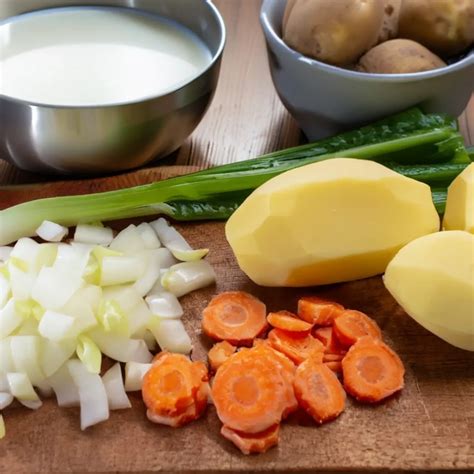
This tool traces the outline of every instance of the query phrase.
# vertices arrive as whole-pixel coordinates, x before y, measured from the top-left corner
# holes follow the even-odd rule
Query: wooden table
[[[474,471],[474,354],[455,349],[421,328],[400,309],[386,291],[379,277],[366,280],[310,290],[314,293],[336,299],[347,306],[368,312],[382,327],[389,343],[402,357],[407,368],[406,387],[402,394],[376,407],[366,407],[349,400],[346,412],[336,421],[318,428],[307,419],[293,418],[283,427],[280,447],[258,457],[244,457],[218,435],[220,424],[212,408],[206,417],[178,431],[146,423],[139,394],[131,395],[133,409],[112,413],[111,420],[80,434],[77,409],[59,410],[51,400],[35,414],[19,408],[6,411],[8,437],[0,443],[0,471],[5,474],[39,472],[232,472],[311,472],[318,471],[361,472],[380,472],[389,468],[392,472],[458,470],[468,473]],[[109,179],[44,183],[48,178],[21,172],[6,164],[0,164],[0,185],[42,183],[33,187],[9,186],[0,188],[0,208],[29,198],[114,188],[146,182],[201,167],[250,158],[266,152],[296,144],[302,139],[299,130],[276,96],[269,75],[263,39],[258,23],[259,0],[217,0],[217,4],[225,17],[229,36],[219,87],[211,109],[190,140],[172,157],[164,161],[164,167],[153,166]],[[197,346],[192,357],[203,358],[210,343],[200,336],[199,323],[200,313],[208,300],[214,293],[228,289],[242,289],[254,293],[267,303],[270,310],[294,309],[298,296],[307,291],[265,289],[255,286],[240,272],[225,241],[222,223],[205,223],[178,227],[195,246],[211,246],[210,260],[218,275],[218,285],[184,298],[185,322]],[[474,142],[474,100],[459,122],[468,143]]]

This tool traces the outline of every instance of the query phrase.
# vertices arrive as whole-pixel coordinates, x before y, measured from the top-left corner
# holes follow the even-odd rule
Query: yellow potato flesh
[[[452,182],[448,189],[448,193],[445,213],[443,221],[443,228],[446,230],[465,230],[474,234],[474,163],[472,163]]]
[[[474,351],[474,235],[463,231],[446,231],[422,237],[412,242],[402,249],[388,265],[384,278],[385,286],[407,313],[421,325],[449,343],[460,348]]]
[[[256,283],[265,286],[311,286],[359,279],[383,273],[389,261],[403,245],[418,237],[439,230],[439,219],[432,202],[429,186],[400,175],[379,164],[370,161],[340,158],[309,165],[287,172],[269,181],[252,193],[226,224],[226,235],[242,270]]]

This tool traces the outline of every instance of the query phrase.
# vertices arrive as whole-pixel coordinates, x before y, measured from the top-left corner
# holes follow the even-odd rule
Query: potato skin
[[[357,65],[357,69],[363,72],[385,74],[412,73],[425,71],[440,68],[447,65],[437,56],[420,44],[410,40],[402,39],[395,39],[384,42],[373,48],[362,57]]]
[[[398,33],[400,11],[401,13],[402,0],[384,0],[384,16],[382,28],[379,34],[378,43],[380,43],[388,40],[397,37]]]
[[[420,43],[432,51],[442,56],[448,57],[462,52],[474,43],[474,0],[403,0],[399,24],[399,37],[411,39]]]
[[[289,46],[305,55],[327,63],[343,66],[353,63],[376,43],[383,24],[384,12],[384,0],[289,0],[283,23],[283,39]]]

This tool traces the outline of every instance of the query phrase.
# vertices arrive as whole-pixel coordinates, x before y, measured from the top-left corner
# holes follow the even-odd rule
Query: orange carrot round
[[[344,312],[344,307],[337,303],[333,302],[314,296],[302,297],[298,302],[298,316],[309,323],[321,326],[329,326],[333,324],[334,319]]]
[[[345,310],[343,314],[335,319],[333,327],[334,333],[340,343],[344,346],[349,347],[362,337],[366,336],[370,336],[373,338],[382,339],[382,334],[380,329],[375,321],[362,312],[354,310]]]
[[[268,323],[275,328],[277,328],[291,332],[309,332],[314,325],[300,319],[292,313],[288,311],[279,311],[277,312],[273,312],[268,314],[267,319]]]
[[[233,354],[234,354],[237,348],[225,340],[212,345],[214,346],[209,350],[208,354],[208,358],[209,364],[212,370],[216,372],[221,365]]]
[[[329,362],[324,362],[324,365],[334,372],[334,373],[338,374],[342,373],[342,361],[327,361]]]
[[[214,297],[209,304],[203,311],[202,326],[204,333],[215,340],[225,340],[236,345],[249,344],[256,337],[267,329],[266,310],[264,303],[248,293],[239,291],[235,292],[224,292]]]
[[[239,448],[242,453],[247,455],[253,453],[264,453],[270,448],[278,444],[279,438],[280,425],[277,424],[270,427],[263,432],[250,434],[236,431],[225,425],[222,426],[221,431],[222,436],[234,443],[235,446]]]
[[[360,401],[369,402],[377,402],[386,398],[403,388],[404,384],[404,367],[402,362],[398,356],[393,350],[380,340],[369,337],[365,337],[358,340],[349,350],[342,362],[342,366],[344,385],[346,391]]]
[[[323,356],[323,362],[341,362],[344,357],[344,355],[340,354],[325,353]]]
[[[297,368],[294,385],[296,397],[304,410],[313,417],[317,423],[322,423],[334,419],[344,410],[346,397],[345,392],[342,386],[334,373],[325,365],[320,363],[312,357],[305,361]]]
[[[325,347],[325,354],[331,354],[344,355],[347,351],[340,343],[337,339],[334,333],[333,328],[328,326],[329,327],[324,327],[318,328],[313,331],[313,336],[322,342]]]
[[[284,354],[296,364],[300,364],[310,356],[320,356],[321,360],[324,351],[324,347],[321,342],[316,339],[310,334],[305,333],[301,334],[290,332],[275,328],[268,335],[268,341],[271,346]]]

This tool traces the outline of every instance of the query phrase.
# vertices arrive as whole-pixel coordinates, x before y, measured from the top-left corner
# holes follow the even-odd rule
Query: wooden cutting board
[[[336,300],[348,307],[364,311],[375,319],[382,328],[387,341],[400,355],[406,365],[406,387],[401,394],[375,407],[362,405],[349,398],[346,410],[338,420],[320,427],[301,414],[294,415],[283,427],[279,446],[262,455],[245,457],[219,435],[220,423],[212,406],[204,418],[184,428],[176,429],[155,425],[147,421],[139,392],[131,394],[133,409],[112,412],[110,420],[81,433],[79,425],[79,409],[59,409],[53,400],[47,400],[40,410],[33,412],[21,407],[7,409],[4,413],[8,435],[0,444],[0,473],[61,472],[186,472],[321,471],[439,470],[452,469],[471,471],[474,467],[474,354],[454,348],[426,331],[405,314],[384,288],[380,277],[350,283],[310,289],[267,289],[256,286],[240,271],[225,239],[223,223],[178,224],[179,229],[194,247],[210,247],[209,260],[217,271],[217,285],[184,297],[185,323],[194,343],[193,359],[205,360],[211,342],[200,333],[201,311],[214,294],[228,290],[245,290],[261,298],[271,310],[295,310],[298,297],[304,294],[316,294]],[[67,182],[35,188],[35,197],[112,189],[131,184],[138,174],[100,180]],[[19,187],[2,190],[1,207],[29,200],[32,188]],[[168,167],[139,173],[139,182],[146,182],[191,170],[183,167]],[[114,225],[118,230],[127,224],[123,222]]]

